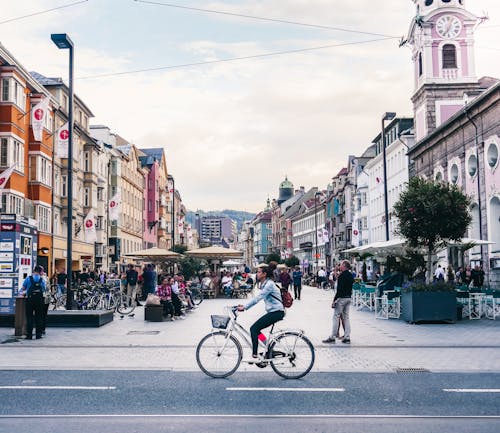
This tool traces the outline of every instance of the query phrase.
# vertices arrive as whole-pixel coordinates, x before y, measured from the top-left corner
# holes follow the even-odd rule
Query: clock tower
[[[474,32],[480,19],[465,9],[465,0],[412,0],[416,6],[416,15],[410,26],[407,42],[412,47],[412,58],[414,66],[414,92],[412,99],[414,110],[416,141],[420,140],[446,121],[463,107],[465,94],[478,92],[479,84],[475,72],[474,39]]]

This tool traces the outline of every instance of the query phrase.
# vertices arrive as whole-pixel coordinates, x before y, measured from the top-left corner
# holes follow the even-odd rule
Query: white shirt
[[[325,270],[321,269],[318,272],[318,277],[325,277],[326,275],[326,274]]]

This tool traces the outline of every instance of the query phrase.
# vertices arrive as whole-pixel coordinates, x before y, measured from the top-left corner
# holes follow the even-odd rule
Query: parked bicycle
[[[250,333],[241,325],[237,321],[237,307],[225,307],[228,315],[211,315],[213,330],[201,339],[196,349],[196,358],[199,368],[207,375],[214,378],[225,378],[235,373],[242,361],[243,352],[242,342],[250,348],[252,347]],[[262,369],[270,365],[274,372],[285,379],[297,379],[303,377],[312,369],[315,359],[315,352],[313,344],[304,334],[303,330],[279,330],[274,333],[274,323],[267,338],[262,333],[259,337],[259,347],[262,351],[263,357],[262,361],[254,364]]]
[[[201,289],[201,284],[191,284],[188,288],[189,294],[193,303],[198,306],[203,301],[204,297],[203,293]]]

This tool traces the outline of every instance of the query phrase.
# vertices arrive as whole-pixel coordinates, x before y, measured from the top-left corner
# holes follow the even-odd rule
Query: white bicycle
[[[213,330],[201,339],[196,349],[196,359],[199,367],[207,375],[214,378],[224,378],[233,374],[238,368],[242,360],[243,352],[241,342],[252,348],[250,333],[237,322],[237,307],[225,307],[228,314],[224,316],[216,315],[211,316]],[[273,332],[274,328],[273,324],[268,338],[264,341],[259,337],[259,347],[263,356],[262,361],[254,364],[262,369],[270,365],[274,372],[285,379],[297,379],[303,377],[312,369],[315,359],[315,352],[313,344],[304,334],[303,330],[280,330]]]

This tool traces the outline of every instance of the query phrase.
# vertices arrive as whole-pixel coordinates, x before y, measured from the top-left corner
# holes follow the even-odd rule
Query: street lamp
[[[72,240],[73,208],[73,128],[74,124],[73,119],[73,75],[74,53],[74,46],[72,41],[67,34],[51,34],[51,39],[59,49],[69,49],[69,90],[68,125],[68,158],[67,191],[67,259],[66,269],[67,277],[67,290],[66,309],[71,311],[72,307]]]
[[[467,103],[464,108],[464,111],[468,119],[472,124],[475,130],[475,153],[477,164],[476,170],[477,174],[477,182],[478,204],[478,211],[479,239],[483,240],[482,221],[481,196],[480,171],[479,149],[479,145],[478,126],[473,120],[467,108]],[[483,259],[483,247],[484,246],[480,245],[480,260],[481,266],[485,266]],[[488,273],[488,279],[489,277],[489,271]]]
[[[315,224],[315,254],[316,274],[318,271],[318,246],[317,221],[317,200],[321,194],[318,190],[315,194],[314,200],[314,204]]]
[[[172,187],[172,195],[171,193],[172,201],[171,217],[172,223],[172,227],[171,231],[172,241],[171,250],[173,251],[174,250],[175,242],[175,223],[176,225],[175,218],[175,181],[173,176],[169,175],[168,177],[169,189],[170,187],[170,183]]]
[[[384,193],[385,220],[386,241],[390,240],[389,239],[389,219],[388,202],[387,179],[387,170],[386,153],[385,130],[385,120],[392,120],[396,116],[396,112],[385,112],[382,118],[382,123],[381,138],[383,153],[383,171]]]

